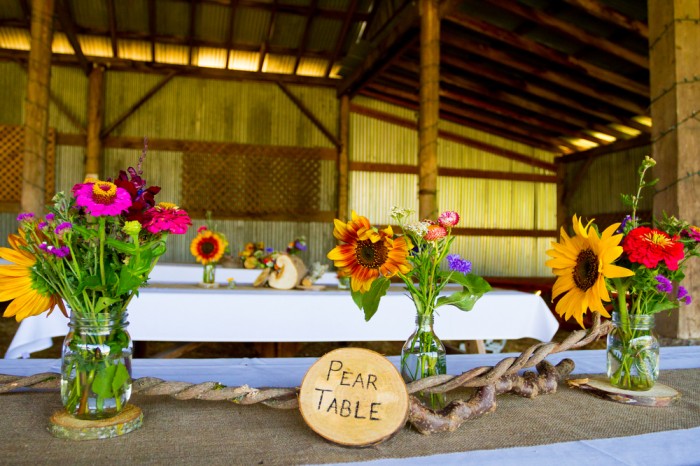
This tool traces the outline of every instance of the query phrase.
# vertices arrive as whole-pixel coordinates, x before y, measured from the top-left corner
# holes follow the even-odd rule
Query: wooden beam
[[[515,53],[511,53],[482,44],[467,41],[463,38],[451,33],[443,33],[442,38],[443,43],[459,50],[481,56],[501,65],[515,69],[530,75],[534,78],[544,80],[587,96],[603,104],[625,110],[635,115],[647,115],[648,111],[646,106],[625,98],[618,94],[609,92],[592,86],[588,83],[584,83],[577,80],[571,75],[548,69],[544,69],[530,62],[525,61],[523,57]]]
[[[188,65],[192,65],[195,34],[196,18],[196,12],[197,0],[190,0],[189,22],[188,35],[188,43],[189,47],[188,60]]]
[[[592,16],[615,25],[637,34],[646,39],[650,38],[648,26],[645,22],[637,20],[621,13],[613,8],[611,8],[597,0],[564,0],[569,4],[578,8]]]
[[[56,0],[56,12],[64,32],[69,42],[72,47],[84,74],[89,75],[91,67],[83,52],[80,44],[77,38],[76,28],[69,9],[69,5],[66,0]]]
[[[261,2],[260,0],[198,0],[203,4],[210,4],[224,6],[229,6],[234,1],[236,1],[240,7],[266,11],[273,11],[277,13],[288,14],[302,16],[308,16],[310,8],[308,5],[300,3],[296,4],[292,2],[287,3],[281,2],[276,5],[271,2]],[[319,7],[316,11],[316,16],[336,20],[344,20],[346,12],[337,8]],[[358,21],[368,21],[372,15],[365,13],[360,13],[356,16]],[[174,0],[173,1],[187,2],[190,0]]]
[[[229,21],[227,33],[226,44],[226,49],[227,51],[226,56],[225,69],[229,69],[230,63],[230,58],[233,46],[233,38],[235,26],[236,13],[238,0],[231,0],[229,8]]]
[[[322,122],[305,106],[301,100],[297,97],[282,83],[278,82],[277,85],[282,91],[297,107],[326,137],[336,148],[341,149],[341,142],[332,132],[328,130]]]
[[[337,219],[348,219],[349,193],[349,153],[348,149],[349,145],[349,121],[350,107],[349,98],[346,94],[340,97],[340,110],[339,114],[340,118],[340,141],[341,145],[338,154],[338,204]]]
[[[552,172],[556,172],[556,165],[529,156],[505,149],[447,131],[441,129],[438,134],[441,138],[499,156],[522,163],[544,169]],[[356,104],[351,104],[350,107],[351,112],[359,114],[376,119],[407,128],[415,130],[417,126],[416,122],[393,115]]]
[[[464,28],[473,31],[511,46],[533,54],[578,73],[584,70],[588,78],[608,83],[627,91],[633,92],[648,99],[649,93],[649,88],[648,84],[635,81],[612,71],[599,67],[579,58],[575,55],[569,55],[525,37],[493,25],[484,21],[477,20],[463,13],[458,12],[450,16],[447,20]]]
[[[438,167],[438,174],[441,176],[480,179],[506,180],[517,181],[555,184],[558,181],[556,175],[542,175],[527,173],[469,169],[460,169],[444,167]],[[418,166],[409,165],[363,162],[351,162],[348,168],[352,171],[360,171],[382,173],[418,174]]]
[[[371,45],[371,51],[360,66],[355,69],[348,77],[342,80],[338,87],[338,95],[348,94],[352,97],[356,93],[365,85],[377,76],[381,71],[387,67],[410,46],[415,42],[415,29],[420,23],[416,4],[411,4],[403,9],[400,15],[396,17],[392,25],[388,28],[385,36]]]
[[[53,0],[32,0],[30,57],[28,69],[27,89],[25,107],[24,155],[22,177],[21,207],[23,211],[32,212],[39,216],[43,215],[44,209],[46,184],[49,105],[49,98],[51,63],[51,48],[53,33],[53,22],[54,4]]]
[[[278,0],[273,0],[273,5],[276,7],[270,12],[270,16],[263,42],[260,46],[259,51],[259,60],[257,70],[260,73],[263,69],[265,58],[268,52],[269,43],[271,40],[274,32],[275,16],[277,10],[276,8],[278,5]]]
[[[563,20],[547,14],[544,11],[528,7],[520,3],[509,0],[485,0],[489,3],[501,9],[542,26],[563,35],[571,38],[584,45],[591,46],[617,57],[627,61],[645,69],[649,69],[649,62],[648,57],[640,55],[626,48],[599,36],[596,36],[577,26],[572,22]]]
[[[296,75],[302,56],[306,50],[311,28],[312,22],[314,18],[316,12],[318,0],[311,0],[311,2],[309,14],[306,18],[305,26],[302,35],[299,46],[298,46],[294,65],[293,69],[292,74]]]
[[[154,95],[168,83],[171,79],[177,75],[177,72],[171,72],[158,83],[154,86],[141,98],[112,123],[100,133],[99,137],[103,139],[109,135],[117,127],[122,123],[145,103]]]
[[[89,76],[88,89],[87,120],[87,142],[84,178],[90,177],[94,178],[101,179],[102,165],[102,143],[100,134],[104,120],[104,103],[105,99],[104,90],[104,68],[98,66],[93,68]]]
[[[619,140],[607,146],[594,148],[589,150],[563,156],[559,158],[559,162],[566,163],[577,162],[583,160],[592,159],[644,146],[651,144],[649,135],[643,134],[632,139],[626,140]]]
[[[117,35],[116,17],[115,0],[107,0],[107,12],[108,16],[109,32],[112,50],[113,56],[114,58],[118,58],[118,43],[116,33]]]
[[[151,45],[151,63],[155,63],[155,59],[156,53],[155,49],[156,39],[155,40],[156,32],[156,23],[157,19],[156,0],[148,0],[148,34]]]
[[[346,40],[350,25],[355,15],[358,3],[358,0],[352,0],[347,10],[345,18],[343,20],[342,26],[340,31],[328,65],[324,74],[327,79],[330,76],[333,66],[339,55]]]

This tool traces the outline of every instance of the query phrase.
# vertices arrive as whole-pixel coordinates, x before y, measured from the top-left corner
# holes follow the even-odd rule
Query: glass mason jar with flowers
[[[130,168],[111,181],[88,179],[74,186],[70,194],[58,193],[53,199],[54,203],[43,218],[27,212],[19,215],[19,235],[9,235],[10,248],[0,248],[0,256],[13,264],[0,266],[0,293],[4,300],[11,300],[3,316],[19,320],[53,310],[57,304],[66,315],[65,302],[70,310],[70,330],[63,344],[61,376],[61,398],[67,412],[82,419],[99,419],[114,416],[124,408],[131,392],[131,340],[127,331],[127,310],[129,303],[147,279],[158,259],[166,250],[167,234],[184,234],[191,222],[186,212],[169,203],[156,204],[154,198],[161,188],[146,186],[141,167],[145,153],[145,149],[136,168]]]
[[[631,207],[631,213],[622,222],[609,226],[600,235],[592,221],[585,225],[574,215],[574,237],[569,237],[562,227],[560,243],[552,243],[553,248],[546,253],[553,258],[546,263],[558,277],[553,288],[553,299],[563,295],[556,306],[556,311],[567,319],[573,316],[583,327],[583,314],[589,309],[607,317],[611,317],[603,303],[612,301],[612,329],[607,338],[607,375],[612,386],[630,390],[647,390],[653,387],[659,375],[659,346],[653,332],[655,314],[673,309],[682,304],[690,304],[691,298],[686,289],[681,285],[685,263],[690,257],[698,255],[697,246],[700,239],[700,229],[676,218],[665,216],[661,220],[653,219],[650,225],[642,224],[636,213],[643,188],[654,186],[657,180],[646,182],[645,177],[648,170],[655,165],[655,161],[647,155],[639,168],[639,183],[636,195],[622,195],[623,203]]]
[[[401,372],[407,382],[446,373],[445,352],[444,347],[433,331],[433,320],[436,309],[444,305],[452,305],[463,311],[470,311],[478,299],[492,288],[483,278],[471,273],[471,263],[454,254],[447,255],[454,240],[451,229],[459,222],[459,214],[451,211],[443,212],[436,221],[428,220],[416,222],[408,222],[411,211],[394,207],[391,216],[402,230],[402,234],[395,234],[391,225],[381,230],[372,226],[367,218],[352,212],[352,218],[346,223],[336,219],[333,234],[341,243],[328,253],[328,258],[333,260],[340,276],[349,277],[352,297],[357,306],[365,312],[365,318],[368,322],[376,312],[381,299],[389,289],[391,277],[397,276],[402,280],[416,309],[416,329],[403,346],[401,360]],[[422,399],[435,408],[443,407],[445,400],[443,395],[420,394]],[[450,282],[462,288],[448,295],[442,292]],[[441,266],[446,259],[449,269],[445,271]]]
[[[203,265],[203,277],[200,286],[206,288],[216,288],[219,286],[215,278],[216,266],[224,256],[228,249],[229,244],[226,237],[223,233],[213,230],[210,226],[212,222],[211,217],[211,212],[207,212],[207,220],[206,225],[202,226],[197,229],[197,234],[190,244],[190,251],[194,258]]]

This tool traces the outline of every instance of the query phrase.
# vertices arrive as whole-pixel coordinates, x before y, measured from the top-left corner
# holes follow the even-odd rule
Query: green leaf
[[[448,296],[443,296],[439,297],[436,303],[436,307],[447,305],[452,305],[463,311],[470,311],[478,300],[487,292],[491,291],[491,287],[486,280],[479,276],[472,274],[455,273],[450,276],[450,280],[462,285],[463,290],[452,294]]]
[[[361,307],[364,311],[366,322],[371,319],[378,309],[381,297],[385,295],[390,285],[390,280],[381,276],[380,278],[375,279],[370,288],[371,289],[362,295],[362,305]]]
[[[442,296],[438,298],[436,305],[438,307],[445,305],[452,305],[463,311],[470,311],[481,296],[482,295],[475,295],[467,291],[459,291],[461,292],[456,292],[448,296]]]
[[[97,301],[95,308],[95,312],[99,312],[105,309],[118,302],[122,302],[122,299],[118,298],[101,297]]]
[[[111,366],[105,367],[97,372],[92,384],[92,390],[98,395],[105,398],[113,398],[113,391],[112,389],[114,377],[118,367],[113,365]]]
[[[112,392],[114,393],[115,397],[119,395],[120,389],[130,378],[130,376],[124,364],[120,364],[116,366],[116,371],[113,378],[111,386],[112,386]]]

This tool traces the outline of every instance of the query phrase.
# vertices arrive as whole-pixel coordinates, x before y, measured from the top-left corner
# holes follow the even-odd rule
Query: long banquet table
[[[92,464],[103,462],[123,464],[302,464],[364,462],[374,465],[424,464],[535,465],[589,464],[602,465],[695,465],[700,463],[700,391],[696,389],[700,379],[700,346],[687,347],[663,347],[661,381],[680,390],[683,396],[671,407],[659,408],[640,407],[606,401],[560,384],[558,392],[530,400],[508,395],[498,396],[498,408],[492,413],[468,421],[453,433],[423,436],[407,426],[389,440],[377,446],[361,449],[346,448],[328,443],[310,430],[296,410],[282,411],[258,405],[240,406],[224,401],[214,402],[197,400],[181,401],[169,397],[136,395],[131,400],[144,411],[145,420],[142,428],[119,439],[77,442],[53,439],[46,429],[50,414],[61,407],[57,392],[35,392],[0,395],[0,436],[3,440],[2,462],[9,464]],[[183,359],[169,360],[135,359],[133,365],[134,377],[157,377],[165,380],[195,383],[215,380],[228,386],[281,387],[298,386],[314,358],[290,358],[286,359]],[[595,374],[605,370],[605,353],[600,350],[567,352],[548,356],[548,360],[554,364],[567,356],[576,362],[575,374]],[[43,359],[12,360],[0,360],[0,373],[18,375],[58,371],[60,361]],[[448,355],[448,373],[457,374],[478,366],[493,365],[506,355]],[[399,359],[389,357],[396,366]]]
[[[364,321],[364,313],[356,307],[347,290],[338,290],[333,277],[324,276],[317,284],[328,287],[322,290],[279,290],[241,285],[235,288],[202,289],[194,285],[201,274],[201,267],[164,266],[152,273],[151,285],[140,290],[140,295],[129,304],[129,331],[134,341],[230,342],[404,341],[414,329],[414,306],[401,287],[393,287],[382,300],[378,312],[369,322]],[[450,306],[440,309],[435,324],[435,332],[442,340],[472,340],[533,338],[548,342],[558,330],[558,323],[540,296],[530,293],[495,289],[481,298],[471,312],[463,312]],[[4,358],[27,357],[33,352],[52,347],[52,337],[64,336],[67,331],[67,319],[56,310],[52,315],[29,317],[22,322]],[[227,275],[239,274],[238,284],[255,277],[244,269],[224,269],[216,275],[225,282]]]

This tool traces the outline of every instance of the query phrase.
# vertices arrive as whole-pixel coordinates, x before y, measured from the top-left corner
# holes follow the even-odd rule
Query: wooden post
[[[100,135],[104,119],[104,68],[100,66],[94,66],[89,75],[88,103],[87,112],[87,142],[85,166],[85,177],[88,177],[100,179],[101,168],[102,164],[102,142]]]
[[[343,221],[348,220],[348,198],[349,182],[348,178],[349,162],[348,146],[349,144],[349,96],[346,94],[340,98],[340,144],[338,164],[338,203],[337,218]]]
[[[419,120],[419,218],[429,218],[437,216],[437,174],[438,170],[437,157],[437,149],[439,114],[439,109],[440,21],[438,7],[438,0],[420,0],[421,27],[420,36],[420,97]]]
[[[695,225],[700,225],[700,176],[686,177],[687,172],[697,172],[700,143],[700,51],[700,2],[683,0],[650,0],[648,4],[649,10],[649,27],[652,131],[652,156],[657,162],[652,175],[660,180],[656,186],[658,193],[654,198],[654,215],[659,218],[665,213],[685,220]],[[679,338],[700,338],[700,259],[689,259],[683,286],[687,288],[693,298],[693,303],[668,313],[658,313],[656,328],[661,335]]]
[[[46,155],[48,140],[48,128],[51,58],[51,49],[53,33],[53,20],[54,0],[32,0],[31,41],[29,56],[27,94],[25,104],[24,160],[22,184],[21,207],[23,211],[33,212],[39,215],[43,214],[45,205],[46,161]]]

